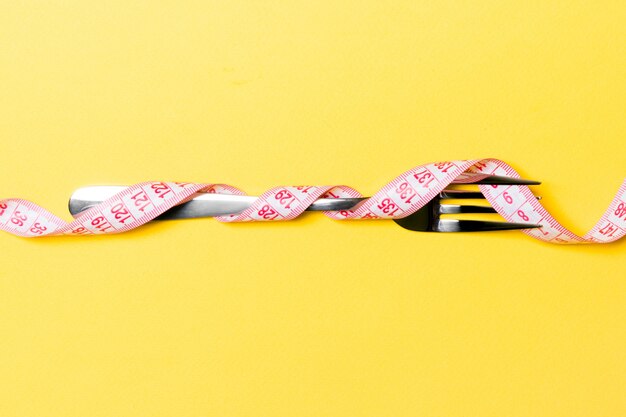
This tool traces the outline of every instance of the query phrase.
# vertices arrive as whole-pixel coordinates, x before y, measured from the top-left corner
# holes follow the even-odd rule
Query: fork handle
[[[191,218],[214,217],[214,216],[236,214],[248,208],[258,197],[254,196],[220,195],[226,199],[219,201],[214,201],[202,199],[195,199],[183,204],[173,207],[155,218],[155,220],[167,220]],[[360,198],[328,198],[318,199],[305,209],[308,211],[332,211],[347,210],[352,208],[362,201],[367,199],[367,197]],[[211,194],[216,196],[219,194]]]
[[[209,217],[234,214],[241,212],[250,206],[258,197],[254,196],[203,193],[188,202],[179,205],[172,208],[157,218],[162,219],[193,218],[200,217]],[[68,204],[70,213],[75,216],[91,207],[100,203],[126,188],[122,186],[92,186],[78,189],[72,195]],[[359,198],[321,198],[312,203],[306,210],[313,211],[334,211],[351,209],[367,197]]]

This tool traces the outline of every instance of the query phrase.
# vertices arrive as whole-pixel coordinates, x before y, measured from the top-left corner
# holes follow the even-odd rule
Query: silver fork
[[[484,199],[483,194],[477,191],[470,191],[446,189],[418,211],[402,219],[393,219],[397,224],[408,230],[427,232],[462,232],[512,230],[536,228],[542,226],[528,223],[513,223],[498,221],[467,220],[461,219],[441,219],[442,214],[475,213],[497,213],[491,206],[448,204],[442,204],[442,200],[455,199]],[[199,195],[192,200],[174,207],[154,219],[163,220],[208,217],[235,214],[244,210],[252,204],[258,197],[208,193]],[[91,186],[77,189],[72,195],[69,201],[69,211],[74,216],[101,202],[126,188],[122,186]],[[323,198],[316,200],[306,211],[350,210],[368,197],[359,198]],[[523,185],[535,185],[540,183],[535,181],[496,176],[489,176],[472,184]]]

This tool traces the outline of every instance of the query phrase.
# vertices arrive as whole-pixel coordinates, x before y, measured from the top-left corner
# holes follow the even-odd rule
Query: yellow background
[[[292,223],[223,225],[211,219],[153,224],[126,235],[84,239],[62,238],[30,240],[0,235],[0,413],[1,417],[228,416],[616,416],[626,414],[626,245],[563,247],[544,244],[518,233],[447,235],[409,233],[390,222],[336,222],[314,213]],[[547,207],[566,224],[582,234],[599,218],[626,174],[624,139],[626,131],[626,5],[619,1],[321,1],[73,1],[3,1],[0,17],[0,196],[32,199],[67,219],[66,200],[74,188],[88,184],[125,184],[154,179],[231,183],[254,195],[280,184],[348,184],[369,195],[403,170],[435,160],[495,157],[508,161],[527,177],[545,181],[537,190]]]

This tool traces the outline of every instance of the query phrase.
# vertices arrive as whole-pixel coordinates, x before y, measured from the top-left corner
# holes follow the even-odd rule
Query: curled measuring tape
[[[213,184],[152,181],[136,184],[79,214],[73,221],[67,222],[29,201],[21,199],[0,199],[0,229],[19,236],[32,237],[62,235],[83,236],[87,235],[120,233],[139,227],[176,205],[189,201],[198,193],[244,194],[240,189],[224,184]],[[327,216],[334,219],[386,219],[403,218],[419,210],[450,184],[468,182],[464,177],[464,172],[521,178],[519,174],[505,162],[495,159],[438,162],[417,166],[398,176],[352,210],[326,211]],[[619,239],[626,234],[626,182],[624,182],[607,210],[595,226],[584,236],[578,236],[557,222],[540,204],[527,186],[479,185],[481,192],[500,215],[510,222],[524,221],[542,225],[541,228],[523,230],[528,235],[547,242],[565,244],[590,243],[608,243]],[[245,210],[237,214],[216,217],[218,221],[229,222],[290,220],[297,217],[318,198],[362,197],[358,191],[347,186],[289,186],[272,188],[264,193]]]

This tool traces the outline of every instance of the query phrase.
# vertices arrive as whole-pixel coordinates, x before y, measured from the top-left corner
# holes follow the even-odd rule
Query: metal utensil
[[[440,216],[444,214],[471,213],[497,213],[491,206],[448,204],[442,204],[441,200],[456,199],[484,199],[483,193],[474,191],[454,190],[446,189],[418,211],[402,219],[393,220],[402,227],[414,231],[447,232],[504,230],[535,228],[540,226],[536,224],[500,222],[476,220],[441,219]],[[221,194],[213,194],[208,193],[199,195],[192,200],[174,207],[154,219],[163,220],[220,216],[239,213],[251,205],[259,197]],[[72,195],[69,201],[69,212],[74,216],[125,189],[125,186],[91,186],[78,189]],[[345,210],[354,208],[367,197],[361,198],[326,198],[318,199],[307,208],[308,211]],[[503,177],[491,176],[482,179],[475,183],[486,184],[511,185],[522,185],[540,184],[536,181]]]

